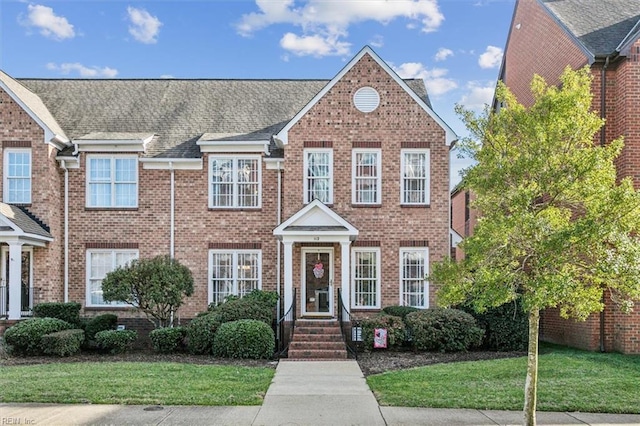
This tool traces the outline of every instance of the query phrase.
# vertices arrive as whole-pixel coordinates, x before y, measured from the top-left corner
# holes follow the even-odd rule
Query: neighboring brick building
[[[49,301],[80,301],[87,316],[112,310],[122,317],[135,317],[130,308],[102,301],[100,282],[107,272],[133,258],[170,254],[192,269],[196,291],[178,311],[181,320],[189,318],[230,294],[243,294],[255,288],[280,292],[283,312],[292,305],[295,288],[300,316],[336,317],[338,289],[351,312],[375,312],[385,306],[402,304],[426,307],[435,304],[435,289],[424,280],[430,264],[449,255],[449,149],[457,136],[431,109],[423,80],[402,80],[367,46],[331,80],[115,80],[15,79],[0,72],[0,127],[3,152],[0,213],[1,270],[0,313],[12,321],[23,316],[34,303]]]
[[[620,136],[624,136],[625,147],[617,162],[619,178],[633,177],[636,188],[640,188],[640,0],[517,0],[503,60],[500,78],[525,106],[534,102],[529,89],[534,74],[542,75],[549,84],[557,84],[561,73],[567,65],[575,69],[590,65],[593,76],[593,106],[607,121],[596,142],[604,144]],[[564,321],[553,308],[542,313],[541,339],[593,350],[619,351],[627,353],[640,353],[640,305],[632,315],[621,315],[608,298],[603,315],[593,315],[586,322]]]

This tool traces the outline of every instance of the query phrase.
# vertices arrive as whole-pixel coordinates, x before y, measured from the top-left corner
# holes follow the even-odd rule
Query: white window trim
[[[140,184],[138,160],[138,155],[120,155],[98,154],[92,154],[87,156],[85,169],[86,179],[85,204],[87,208],[123,209],[129,209],[138,208],[139,202],[139,188]],[[115,204],[116,191],[114,190],[115,184],[115,159],[135,159],[136,193],[135,205],[131,206],[119,206]],[[110,159],[111,167],[111,179],[110,183],[112,187],[111,196],[111,204],[107,206],[93,205],[90,204],[91,196],[90,186],[91,168],[90,170],[91,159]]]
[[[4,148],[3,169],[3,202],[10,204],[31,204],[33,192],[33,159],[32,148]],[[9,171],[9,153],[29,153],[30,173],[29,177],[30,185],[29,200],[25,202],[19,202],[9,199],[9,178],[10,180]]]
[[[358,247],[352,249],[351,274],[352,289],[351,290],[351,309],[366,310],[376,310],[381,308],[381,251],[379,247]],[[376,281],[376,304],[369,306],[356,305],[356,279],[355,275],[356,269],[356,253],[363,252],[367,253],[374,252],[376,261],[376,268],[377,276],[375,277]]]
[[[262,290],[262,250],[258,249],[232,249],[228,250],[224,249],[210,249],[208,257],[208,304],[213,303],[213,254],[232,254],[232,271],[234,271],[233,282],[233,288],[230,294],[233,295],[238,295],[238,277],[237,273],[238,267],[238,254],[256,254],[258,259],[257,284],[257,289]]]
[[[406,252],[423,252],[425,261],[424,267],[423,276],[427,276],[429,272],[429,251],[427,247],[401,247],[399,253],[399,305],[404,305],[403,280],[403,254]],[[423,306],[414,306],[421,309],[429,308],[429,281],[423,278],[424,288],[424,294],[425,294]]]
[[[208,207],[212,209],[256,209],[262,207],[262,163],[260,155],[238,155],[216,154],[209,156],[208,175]],[[213,169],[213,159],[232,159],[234,162],[234,180],[232,181],[233,187],[233,204],[230,206],[217,206],[213,204],[212,179]],[[258,180],[258,197],[256,206],[238,206],[238,183],[236,173],[237,160],[255,160],[257,164]]]
[[[329,170],[328,174],[329,184],[329,200],[324,204],[333,204],[334,197],[333,186],[333,148],[308,148],[303,151],[304,158],[303,167],[303,181],[304,201],[304,205],[314,201],[309,199],[308,182],[309,178],[308,173],[308,160],[309,154],[316,153],[329,153]]]
[[[91,302],[91,255],[95,253],[111,253],[112,257],[112,271],[116,269],[115,260],[117,253],[135,253],[135,259],[139,258],[139,250],[135,249],[86,249],[86,260],[85,264],[86,274],[85,292],[86,294],[85,301],[87,307],[127,307],[132,306],[126,303],[120,303],[116,302],[105,304],[95,304]]]
[[[381,149],[374,149],[356,148],[352,150],[352,204],[357,205],[377,205],[381,204],[382,184],[382,163],[381,158],[382,154]],[[365,154],[367,153],[376,154],[376,171],[377,169],[376,184],[377,190],[375,196],[375,201],[371,202],[361,202],[357,201],[357,170],[358,166],[357,161],[357,154]]]
[[[427,149],[401,149],[401,154],[400,186],[400,201],[401,205],[418,206],[425,206],[430,205],[430,187],[431,183],[430,166],[430,149],[426,148]],[[425,203],[411,203],[405,201],[404,186],[405,155],[413,153],[422,154],[426,154],[426,164],[425,177],[426,181],[425,188]]]

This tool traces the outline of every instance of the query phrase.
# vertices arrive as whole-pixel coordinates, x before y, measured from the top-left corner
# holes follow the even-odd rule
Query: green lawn
[[[86,403],[115,404],[206,405],[260,405],[276,370],[268,368],[204,365],[158,362],[149,363],[127,362],[101,362],[97,363],[57,363],[26,366],[0,366],[0,402]]]
[[[524,398],[524,385],[526,374],[526,357],[518,358],[436,365],[370,376],[366,379],[381,405],[398,406],[511,410],[522,410]],[[568,411],[622,413],[640,413],[640,356],[594,353],[554,347],[543,348],[539,361],[538,406],[539,411]]]

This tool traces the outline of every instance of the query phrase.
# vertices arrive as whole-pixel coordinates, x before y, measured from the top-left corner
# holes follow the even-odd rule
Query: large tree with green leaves
[[[144,312],[149,320],[157,327],[173,326],[174,313],[182,304],[185,297],[193,295],[194,285],[193,278],[190,270],[178,261],[167,256],[158,256],[150,259],[137,259],[107,274],[102,282],[103,297],[105,301],[118,301],[127,303]]]
[[[585,319],[592,313],[603,310],[606,297],[610,297],[624,310],[629,310],[640,297],[640,196],[629,179],[617,181],[614,161],[623,148],[622,140],[616,140],[603,146],[593,142],[604,121],[591,108],[591,78],[588,68],[576,71],[567,68],[562,75],[560,87],[548,86],[540,76],[534,77],[531,87],[535,102],[527,108],[520,104],[506,86],[499,82],[496,91],[496,99],[502,107],[479,115],[458,106],[458,111],[471,135],[461,141],[460,149],[476,163],[463,173],[463,186],[475,194],[474,208],[479,212],[480,218],[472,236],[465,238],[461,245],[467,257],[458,263],[448,259],[433,266],[430,280],[440,285],[439,302],[448,305],[470,302],[479,312],[517,299],[529,317],[528,367],[525,388],[524,421],[526,425],[535,425],[537,382],[539,322],[541,309],[557,307],[563,317]]]

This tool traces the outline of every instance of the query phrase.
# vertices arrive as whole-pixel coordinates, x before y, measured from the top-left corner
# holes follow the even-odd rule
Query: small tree
[[[191,296],[193,292],[193,278],[190,270],[178,261],[167,256],[159,256],[149,259],[138,259],[107,274],[102,283],[103,296],[106,301],[118,301],[127,303],[144,312],[149,320],[158,328],[169,326],[173,326],[174,313],[182,304],[185,296]]]
[[[434,265],[430,279],[441,285],[439,300],[445,304],[457,304],[469,299],[476,310],[481,311],[518,299],[529,319],[528,367],[525,388],[524,420],[527,425],[535,425],[538,356],[539,314],[544,308],[558,307],[562,316],[582,319],[604,308],[604,296],[608,294],[625,310],[629,310],[640,297],[640,198],[629,178],[616,182],[615,159],[622,150],[622,140],[617,140],[603,146],[594,144],[594,137],[604,122],[591,108],[591,80],[588,67],[577,72],[567,68],[561,78],[561,88],[547,86],[537,75],[531,85],[535,103],[526,109],[503,84],[498,84],[496,98],[504,107],[494,113],[487,112],[479,118],[472,112],[457,108],[472,135],[461,143],[464,152],[476,161],[476,165],[467,170],[463,178],[464,186],[476,195],[474,207],[482,214],[473,235],[464,239],[461,246],[467,256],[459,263],[449,260]]]

